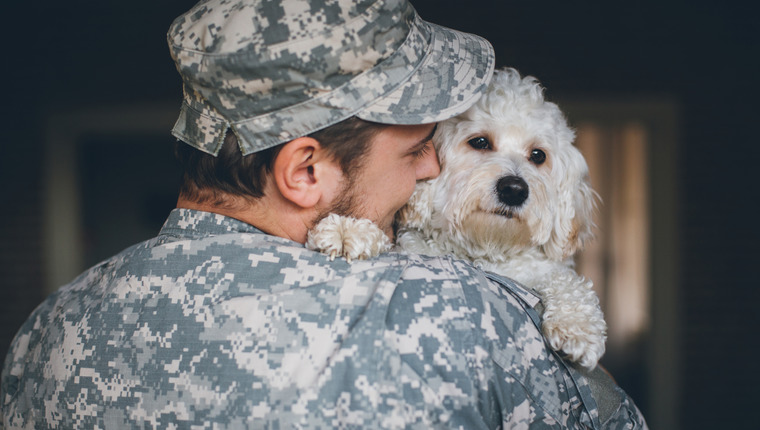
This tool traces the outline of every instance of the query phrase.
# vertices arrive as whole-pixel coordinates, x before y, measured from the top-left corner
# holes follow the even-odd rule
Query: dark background
[[[675,100],[679,111],[677,193],[679,332],[677,337],[679,394],[676,413],[679,428],[755,428],[754,414],[760,401],[760,379],[757,365],[760,291],[755,273],[760,256],[757,216],[758,200],[758,87],[760,47],[756,16],[750,2],[661,1],[647,2],[427,0],[413,2],[424,19],[484,36],[495,45],[498,66],[512,66],[538,77],[548,89],[548,98],[583,97],[622,98],[645,95]],[[51,113],[135,103],[180,104],[181,86],[165,42],[165,33],[172,19],[191,6],[191,1],[164,0],[121,2],[72,1],[66,2],[14,2],[3,7],[2,35],[0,179],[2,208],[0,215],[0,354],[4,352],[24,318],[42,298],[44,278],[42,177],[45,125]],[[142,169],[138,153],[116,143],[109,152],[83,151],[96,164],[115,159],[120,166],[103,168],[103,176],[118,169]],[[111,189],[97,188],[98,173],[90,171],[84,177],[94,185],[86,190],[102,203],[85,209],[84,220],[109,215],[107,209],[119,204]],[[155,195],[156,205],[134,209],[135,216],[163,218],[163,207],[170,207],[174,196]],[[646,412],[647,398],[635,398]]]

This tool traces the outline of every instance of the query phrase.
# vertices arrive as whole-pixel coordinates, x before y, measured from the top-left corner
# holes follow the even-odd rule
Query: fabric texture
[[[545,344],[535,322],[537,298],[510,280],[482,272],[458,259],[388,253],[376,259],[346,263],[305,249],[301,244],[265,234],[245,223],[216,214],[176,208],[170,215],[159,235],[93,267],[46,299],[33,313],[14,340],[2,373],[2,423],[4,428],[400,428],[525,429],[647,428],[640,413],[623,391],[615,387],[617,409],[606,406],[602,424],[589,380],[556,357]]]

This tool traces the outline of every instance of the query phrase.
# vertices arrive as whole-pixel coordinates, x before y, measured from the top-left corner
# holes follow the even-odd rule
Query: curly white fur
[[[392,245],[390,240],[384,232],[369,220],[356,218],[334,214],[330,214],[308,232],[307,237],[306,247],[329,255],[331,260],[338,256],[346,258],[350,263],[352,259],[366,259],[391,249]]]
[[[441,164],[441,173],[438,178],[419,184],[408,204],[399,212],[397,246],[406,251],[430,255],[452,254],[471,261],[486,270],[505,275],[533,289],[541,296],[544,309],[542,315],[544,334],[552,347],[587,368],[594,368],[605,351],[606,325],[591,282],[574,272],[572,256],[592,237],[592,217],[597,197],[588,183],[588,168],[580,152],[572,144],[574,136],[558,106],[544,100],[543,90],[533,77],[522,78],[514,68],[496,71],[487,93],[464,114],[439,124],[434,140]],[[364,242],[365,250],[373,247],[370,236],[363,231],[359,236]],[[346,223],[339,218],[332,218],[328,223]],[[311,249],[330,249],[321,244]],[[344,235],[350,233],[344,226],[340,228]],[[344,237],[333,241],[346,242]]]

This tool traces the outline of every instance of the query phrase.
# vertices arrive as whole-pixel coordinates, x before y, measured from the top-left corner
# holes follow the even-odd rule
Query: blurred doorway
[[[678,315],[677,296],[677,182],[676,143],[677,118],[675,104],[665,101],[578,101],[560,103],[577,135],[576,144],[588,161],[592,185],[602,199],[596,218],[596,239],[577,259],[579,272],[592,279],[599,295],[608,325],[607,352],[601,362],[637,402],[653,428],[677,428],[676,417],[679,381],[677,349]]]
[[[45,295],[71,280],[88,267],[133,244],[156,235],[169,211],[175,205],[179,181],[179,169],[173,161],[173,138],[170,131],[178,111],[175,104],[159,105],[122,106],[66,111],[51,115],[47,123],[43,191],[44,215],[44,277]]]

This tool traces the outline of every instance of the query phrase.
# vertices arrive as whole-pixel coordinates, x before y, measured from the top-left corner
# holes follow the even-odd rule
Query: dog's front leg
[[[598,298],[592,288],[592,282],[570,271],[559,271],[554,273],[542,282],[536,289],[542,297],[544,307],[542,329],[552,348],[565,354],[567,358],[589,369],[593,369],[605,351],[606,333],[606,324],[600,307]]]
[[[331,259],[338,257],[345,257],[348,262],[354,259],[364,259],[376,256],[383,252],[388,251],[391,247],[391,242],[387,235],[374,223],[366,219],[358,219],[346,216],[340,216],[336,214],[330,214],[322,220],[308,232],[307,237],[306,247],[329,255]]]

